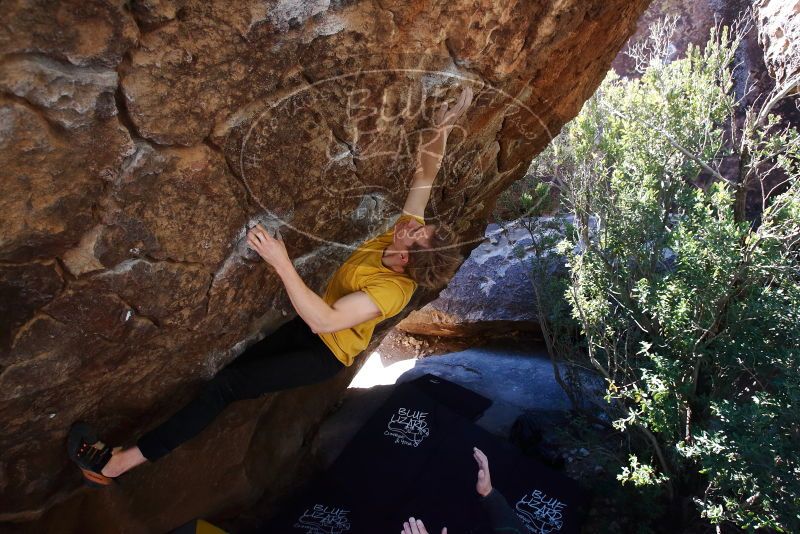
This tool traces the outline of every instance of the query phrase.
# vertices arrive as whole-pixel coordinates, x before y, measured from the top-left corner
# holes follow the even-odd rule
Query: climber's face
[[[431,239],[434,234],[436,228],[433,224],[424,225],[413,219],[409,219],[395,224],[394,237],[394,243],[397,248],[407,250],[415,243],[424,248],[430,248]]]

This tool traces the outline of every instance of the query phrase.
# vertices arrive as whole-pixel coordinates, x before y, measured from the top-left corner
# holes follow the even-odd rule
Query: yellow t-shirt
[[[386,232],[365,242],[349,256],[334,274],[327,287],[323,299],[327,304],[332,305],[343,296],[356,291],[363,291],[369,295],[381,311],[381,316],[350,328],[334,332],[318,334],[338,359],[347,366],[352,365],[355,356],[365,349],[369,343],[376,324],[399,313],[409,302],[417,286],[416,282],[408,276],[395,272],[383,265],[381,261],[384,249],[393,242],[394,226]],[[412,218],[425,225],[424,218],[405,214],[398,217],[397,222]]]

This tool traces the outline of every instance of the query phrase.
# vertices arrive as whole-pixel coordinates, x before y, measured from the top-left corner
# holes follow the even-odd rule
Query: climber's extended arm
[[[309,288],[305,284],[290,262],[275,269],[283,282],[290,299],[295,309],[314,333],[324,333],[342,330],[381,316],[381,312],[373,300],[364,292],[358,291],[345,295],[339,299],[331,306]]]
[[[248,244],[268,263],[273,266],[284,284],[288,295],[296,311],[315,333],[333,332],[354,326],[371,319],[381,316],[381,312],[373,300],[365,293],[360,291],[348,294],[339,299],[331,306],[305,284],[289,258],[283,241],[270,236],[264,227],[259,224],[248,232]]]
[[[418,154],[417,164],[408,195],[403,208],[403,214],[417,215],[424,218],[424,212],[429,200],[433,183],[439,171],[445,150],[448,136],[456,121],[470,105],[472,97],[472,90],[468,85],[461,94],[458,101],[452,110],[448,110],[448,104],[444,103],[434,115],[434,127],[423,132]]]
[[[421,146],[417,160],[417,165],[403,209],[403,213],[418,216],[424,218],[424,212],[429,200],[433,183],[440,168],[447,140],[448,132],[444,130],[435,129],[431,140]]]

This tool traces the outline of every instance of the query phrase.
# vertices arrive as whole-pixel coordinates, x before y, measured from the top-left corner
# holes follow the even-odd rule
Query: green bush
[[[692,495],[702,516],[714,524],[729,522],[746,529],[767,527],[786,532],[800,530],[800,245],[800,152],[800,133],[769,113],[781,90],[758,101],[761,107],[742,110],[734,96],[731,66],[742,34],[725,28],[713,32],[705,48],[690,47],[686,58],[669,63],[653,58],[640,80],[623,80],[610,73],[596,94],[532,166],[533,176],[547,177],[559,187],[564,209],[574,216],[575,229],[558,246],[570,266],[565,297],[585,339],[585,356],[607,383],[607,409],[618,430],[639,435],[646,446],[620,468],[620,483],[662,488],[667,496]],[[745,185],[767,181],[766,177],[785,176],[784,185],[763,195],[763,212],[756,224],[743,219]],[[720,174],[723,158],[734,156],[739,162],[738,171]]]

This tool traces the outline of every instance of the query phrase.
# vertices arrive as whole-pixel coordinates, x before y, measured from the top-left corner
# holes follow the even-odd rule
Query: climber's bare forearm
[[[452,109],[448,110],[449,102],[444,102],[434,114],[433,121],[433,127],[424,131],[420,143],[417,167],[412,184],[416,183],[419,186],[431,185],[439,171],[446,147],[448,136],[460,116],[464,113],[471,103],[473,91],[470,86],[466,86],[459,96],[455,105]]]
[[[416,168],[403,210],[403,214],[415,215],[424,218],[424,212],[429,200],[434,182],[440,168],[447,138],[447,132],[436,128],[433,133],[427,133],[428,137],[423,136],[423,141],[428,141],[421,145]]]
[[[258,224],[248,232],[247,237],[249,247],[256,251],[265,261],[273,267],[285,286],[288,295],[296,311],[314,332],[317,332],[328,324],[328,319],[333,311],[328,304],[305,284],[297,272],[288,254],[282,239],[271,236],[262,225]]]
[[[416,169],[412,183],[412,187],[416,184],[420,186],[430,186],[434,181],[440,168],[447,141],[448,133],[446,130],[437,128],[430,131],[426,131],[423,135],[423,143],[420,147]]]
[[[313,332],[323,331],[333,310],[325,301],[305,284],[291,262],[285,262],[274,266],[277,273],[282,281],[293,306],[302,319],[306,322]]]

